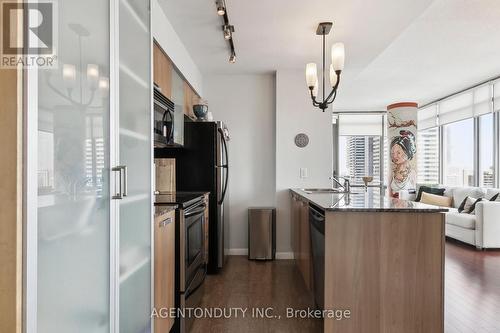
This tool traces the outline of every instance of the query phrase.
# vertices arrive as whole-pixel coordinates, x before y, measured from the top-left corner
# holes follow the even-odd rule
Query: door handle
[[[112,195],[112,199],[123,199],[123,197],[127,196],[128,192],[127,187],[128,187],[127,172],[127,167],[125,166],[117,166],[110,169],[114,172],[118,172],[118,182],[116,182],[115,180],[115,193],[116,194]],[[116,191],[116,184],[118,183],[118,191]]]

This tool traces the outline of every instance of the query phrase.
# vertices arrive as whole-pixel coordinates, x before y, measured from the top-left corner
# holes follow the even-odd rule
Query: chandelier
[[[325,50],[326,44],[325,38],[329,33],[333,25],[333,22],[323,22],[318,25],[316,32],[316,35],[321,35],[323,48],[322,59],[322,101],[317,101],[319,86],[316,63],[308,63],[306,66],[306,79],[313,105],[324,111],[327,109],[329,104],[333,103],[336,97],[338,88],[340,81],[340,76],[344,66],[345,55],[344,44],[342,43],[334,43],[331,49],[331,63],[329,69],[329,73],[330,85],[332,89],[328,95],[325,94],[326,83],[325,82],[325,62],[326,54]]]

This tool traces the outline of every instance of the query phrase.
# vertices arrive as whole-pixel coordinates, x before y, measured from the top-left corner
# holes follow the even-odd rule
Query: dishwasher
[[[324,308],[324,287],[325,265],[325,214],[323,210],[311,204],[309,211],[309,219],[310,225],[311,243],[313,262],[313,288],[315,304],[318,309],[323,310]]]

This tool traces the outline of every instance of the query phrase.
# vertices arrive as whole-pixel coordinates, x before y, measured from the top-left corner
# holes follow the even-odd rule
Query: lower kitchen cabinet
[[[154,303],[156,311],[160,316],[155,318],[154,333],[168,333],[174,324],[174,319],[163,315],[168,314],[168,310],[175,307],[175,209],[169,209],[155,217],[154,224]],[[163,316],[166,318],[161,318]]]
[[[313,278],[312,269],[312,259],[310,234],[309,215],[309,206],[308,202],[292,194],[291,213],[291,242],[295,260],[297,266],[308,290],[312,291]]]

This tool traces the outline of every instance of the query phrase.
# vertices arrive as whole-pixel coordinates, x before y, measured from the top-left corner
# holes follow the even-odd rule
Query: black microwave
[[[160,88],[155,85],[154,88],[154,131],[153,135],[154,139],[154,147],[158,148],[167,147],[182,147],[184,144],[184,117],[182,107],[177,105],[163,94]]]

